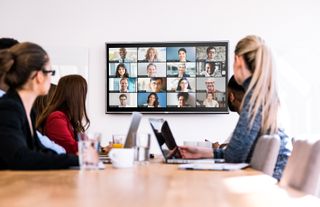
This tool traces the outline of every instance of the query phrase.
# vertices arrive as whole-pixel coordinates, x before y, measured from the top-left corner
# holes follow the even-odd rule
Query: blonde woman
[[[281,145],[278,158],[274,172],[273,177],[280,179],[281,175],[291,151],[291,143],[288,137],[283,131],[278,128],[277,116],[279,105],[280,104],[276,86],[275,67],[271,51],[264,41],[259,36],[247,36],[238,42],[235,51],[234,66],[233,64],[234,76],[237,83],[243,86],[246,92],[241,104],[240,111],[240,116],[238,122],[230,140],[230,142],[226,149],[218,149],[210,150],[197,147],[180,147],[182,156],[188,158],[205,157],[224,158],[226,162],[238,163],[243,162],[250,162],[252,152],[258,137],[264,134],[279,134],[281,141]]]

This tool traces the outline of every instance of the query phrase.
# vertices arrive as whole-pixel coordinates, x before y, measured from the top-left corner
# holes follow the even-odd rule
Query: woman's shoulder
[[[55,111],[51,113],[50,113],[48,117],[48,119],[53,119],[58,118],[62,119],[61,118],[67,119],[67,116],[64,112],[60,111]]]

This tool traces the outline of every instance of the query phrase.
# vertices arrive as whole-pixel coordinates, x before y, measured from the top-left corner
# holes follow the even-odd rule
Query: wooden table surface
[[[186,206],[195,207],[199,206],[230,207],[251,207],[299,206],[308,207],[315,206],[320,207],[320,199],[289,189],[285,190],[277,186],[274,179],[250,168],[236,171],[195,171],[179,170],[176,165],[171,165],[159,163],[151,163],[145,166],[137,166],[127,169],[114,169],[111,165],[107,165],[105,170],[89,171],[71,170],[37,171],[0,171],[0,206],[10,207],[19,206],[66,206],[70,207],[75,206],[123,206],[127,207],[156,206],[164,206],[169,207]]]

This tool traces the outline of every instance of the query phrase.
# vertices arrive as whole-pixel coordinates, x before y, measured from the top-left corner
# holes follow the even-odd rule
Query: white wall
[[[0,0],[1,37],[13,37],[21,41],[30,41],[49,47],[62,48],[74,49],[79,48],[87,48],[89,55],[89,93],[88,97],[89,113],[91,120],[91,130],[102,132],[105,138],[110,138],[113,133],[126,133],[130,119],[130,115],[105,115],[105,42],[192,41],[230,40],[230,74],[232,74],[233,50],[236,43],[239,39],[249,34],[255,34],[263,36],[275,51],[280,65],[280,84],[289,117],[287,124],[293,135],[304,133],[309,134],[320,133],[319,91],[320,85],[315,74],[319,69],[318,59],[320,55],[319,27],[320,23],[320,2],[316,0],[270,0],[266,1],[250,0],[239,1],[235,0],[163,0],[159,1],[143,0],[125,0],[121,1],[99,0],[30,0],[26,1],[12,0]],[[201,140],[205,139],[222,141],[230,134],[237,120],[237,114],[223,115],[165,115],[145,115],[141,125],[141,131],[151,131],[147,121],[148,117],[163,117],[168,120],[178,141],[196,139]]]

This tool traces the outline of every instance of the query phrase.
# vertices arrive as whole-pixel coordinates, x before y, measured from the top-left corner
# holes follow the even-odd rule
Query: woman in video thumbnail
[[[152,92],[148,95],[147,103],[145,105],[150,108],[154,108],[159,107],[159,99],[156,93]]]
[[[203,105],[206,107],[219,107],[219,103],[214,99],[214,94],[213,92],[209,92],[206,94],[206,98],[203,102]]]
[[[156,49],[152,47],[150,49],[149,47],[145,55],[145,59],[142,61],[147,62],[153,62],[158,61],[158,53]]]
[[[116,72],[115,76],[118,78],[128,78],[129,76],[127,69],[125,65],[126,64],[120,63],[116,68]]]
[[[184,77],[182,78],[178,81],[178,85],[177,86],[176,91],[181,92],[190,92],[188,91],[192,90],[189,82],[187,78]]]

